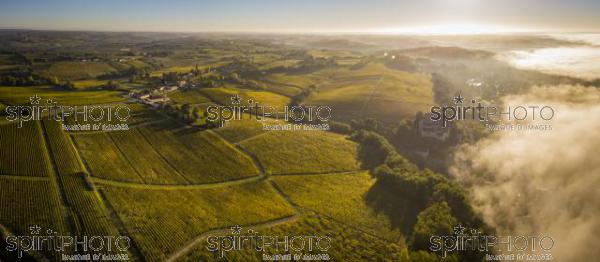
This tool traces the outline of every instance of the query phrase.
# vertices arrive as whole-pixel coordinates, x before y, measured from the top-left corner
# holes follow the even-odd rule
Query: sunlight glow
[[[374,33],[389,34],[403,34],[426,35],[467,35],[490,34],[515,33],[529,32],[533,31],[532,29],[516,28],[477,24],[446,24],[442,25],[420,26],[409,27],[387,28],[377,29],[373,31]]]

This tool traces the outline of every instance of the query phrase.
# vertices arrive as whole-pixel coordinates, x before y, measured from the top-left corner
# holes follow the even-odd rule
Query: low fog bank
[[[504,100],[505,104],[540,104],[551,105],[555,111],[555,115],[551,122],[552,131],[510,131],[498,132],[472,145],[465,145],[456,152],[451,174],[466,185],[472,192],[476,207],[483,215],[486,222],[497,228],[500,235],[548,235],[554,239],[555,245],[551,252],[558,261],[583,261],[600,256],[598,245],[600,236],[600,89],[577,86],[557,86],[553,87],[535,87],[528,94],[508,97]]]

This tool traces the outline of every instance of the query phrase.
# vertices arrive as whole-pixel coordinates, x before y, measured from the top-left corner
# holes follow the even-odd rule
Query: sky
[[[372,32],[395,33],[422,31],[455,31],[459,32],[498,31],[543,31],[547,32],[582,31],[600,31],[600,0],[417,0],[413,1],[391,0],[243,0],[152,0],[142,1],[120,0],[52,0],[0,0],[0,28],[9,29],[89,30],[110,31],[166,31],[189,32],[218,31],[245,32]]]

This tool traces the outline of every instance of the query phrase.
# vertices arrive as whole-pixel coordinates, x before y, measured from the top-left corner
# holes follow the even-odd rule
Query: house
[[[149,95],[149,97],[147,98],[142,99],[141,101],[146,104],[155,107],[159,107],[167,103],[170,99],[167,97],[163,95]]]

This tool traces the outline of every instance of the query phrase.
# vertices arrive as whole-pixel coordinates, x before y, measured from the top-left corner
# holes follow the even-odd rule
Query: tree
[[[432,205],[418,214],[416,224],[414,225],[409,244],[413,250],[429,250],[430,246],[429,240],[431,236],[438,235],[436,236],[453,235],[453,227],[457,224],[457,220],[452,215],[450,206],[444,201]]]

